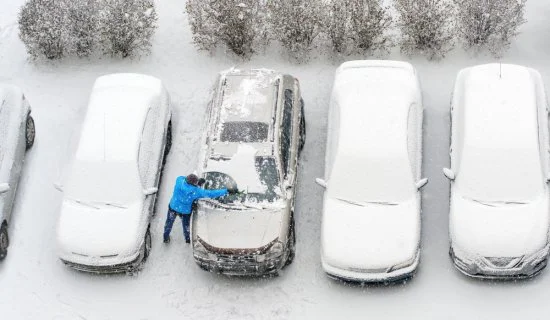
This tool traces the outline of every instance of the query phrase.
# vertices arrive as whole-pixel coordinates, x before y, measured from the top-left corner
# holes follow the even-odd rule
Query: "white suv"
[[[318,183],[326,188],[322,219],[321,254],[323,268],[329,276],[351,281],[370,282],[383,282],[397,280],[412,276],[419,262],[421,219],[421,189],[428,181],[421,178],[423,109],[420,85],[414,68],[409,63],[390,61],[351,61],[343,64],[336,72],[329,112],[325,174],[325,180],[317,179]]]
[[[91,272],[122,272],[135,269],[146,259],[151,248],[151,237],[149,225],[154,209],[165,156],[171,147],[171,117],[169,96],[159,79],[137,74],[115,74],[98,78],[94,85],[77,150],[73,160],[64,194],[57,232],[60,258],[66,264],[76,269]]]
[[[451,106],[452,121],[450,162],[452,166],[443,172],[451,181],[450,214],[450,254],[456,267],[466,275],[483,278],[521,278],[534,276],[546,266],[549,246],[548,240],[549,224],[549,191],[547,183],[549,172],[548,110],[543,83],[539,72],[529,68],[513,65],[488,64],[465,69],[458,74]]]

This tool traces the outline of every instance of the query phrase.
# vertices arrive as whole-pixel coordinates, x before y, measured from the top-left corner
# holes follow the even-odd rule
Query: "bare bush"
[[[189,0],[186,5],[186,10],[188,14],[189,22],[193,36],[193,42],[199,49],[203,50],[212,51],[221,43],[225,44],[227,48],[237,55],[246,58],[250,57],[255,50],[255,45],[261,36],[260,27],[261,25],[260,2],[256,0],[212,0],[208,1],[200,0]]]
[[[157,16],[154,5],[153,0],[101,0],[98,19],[99,23],[99,44],[103,52],[112,56],[117,56],[126,57],[149,53],[151,46],[151,39],[157,27]]]
[[[524,14],[526,0],[453,0],[458,8],[457,29],[459,35],[463,41],[466,49],[474,48],[475,49],[488,49],[494,56],[500,56],[503,52],[509,48],[512,40],[518,33],[518,27],[525,23]]]
[[[69,35],[67,31],[68,22],[66,12],[67,12],[66,1],[54,0],[30,0],[23,5],[19,13],[18,19],[20,32],[19,36],[26,48],[29,55],[33,58],[44,57],[48,59],[59,59],[67,55]]]
[[[393,40],[389,33],[393,21],[389,12],[389,7],[384,6],[382,0],[331,0],[328,12],[328,18],[325,31],[331,41],[332,45],[334,51],[340,53],[360,53],[387,52],[393,45]]]
[[[67,26],[69,35],[68,40],[68,50],[71,54],[73,53],[80,57],[89,56],[95,48],[98,25],[97,17],[98,1],[96,0],[84,0],[80,1],[70,1],[67,12]]]
[[[305,61],[313,46],[314,41],[322,30],[322,25],[324,20],[325,4],[322,0],[267,0],[267,21],[268,19],[270,37],[275,40],[279,41],[290,55],[290,56],[298,61]]]
[[[452,48],[454,35],[454,24],[452,18],[454,16],[455,8],[453,3],[448,0],[395,0],[395,7],[399,15],[397,24],[401,31],[401,36],[400,45],[402,52],[408,55],[418,52],[424,54],[430,59],[438,59],[443,58],[448,51]]]

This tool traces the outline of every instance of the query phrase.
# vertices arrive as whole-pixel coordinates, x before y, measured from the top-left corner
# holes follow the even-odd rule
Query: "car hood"
[[[136,203],[124,208],[101,207],[97,209],[80,204],[70,200],[65,200],[62,205],[61,211],[58,223],[57,238],[59,249],[63,255],[77,254],[83,256],[100,257],[117,255],[122,256],[134,254],[141,244],[143,231],[140,227],[143,219],[141,203]]]
[[[549,211],[548,196],[542,196],[528,204],[514,205],[495,205],[491,206],[467,199],[458,194],[454,194],[451,198],[450,221],[450,233],[452,245],[469,253],[486,257],[516,257],[535,252],[547,245],[549,224]]]
[[[366,271],[377,269],[385,269],[415,258],[419,247],[421,222],[420,217],[420,204],[416,197],[397,205],[364,204],[364,206],[353,205],[342,201],[325,197],[322,226],[322,255],[324,262],[332,266],[344,269],[354,269]]]
[[[253,249],[262,247],[268,244],[279,236],[281,232],[281,224],[283,216],[283,210],[278,208],[268,209],[246,209],[240,210],[233,208],[214,208],[201,202],[197,211],[193,216],[193,230],[194,236],[198,236],[207,244],[215,248],[224,249]]]

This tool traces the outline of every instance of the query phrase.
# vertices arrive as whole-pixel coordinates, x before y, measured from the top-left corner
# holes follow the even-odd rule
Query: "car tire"
[[[33,146],[35,138],[36,132],[34,120],[29,114],[26,119],[25,130],[25,134],[26,148],[27,150],[31,148]]]
[[[148,228],[145,235],[144,240],[143,249],[143,256],[142,263],[146,261],[148,259],[152,246],[152,239],[150,231],[150,228]]]
[[[306,126],[305,117],[302,108],[302,114],[300,122],[299,133],[299,152],[301,153],[305,145],[306,139]]]
[[[166,144],[164,150],[163,160],[163,164],[165,164],[167,155],[168,155],[171,149],[172,143],[172,124],[171,119],[168,124],[166,138]]]
[[[9,241],[8,232],[6,223],[4,223],[0,228],[0,261],[4,259],[5,259],[6,256],[8,251]]]
[[[290,229],[289,233],[288,244],[289,251],[287,259],[285,263],[285,267],[291,264],[295,258],[296,244],[295,227],[294,218],[292,215]]]

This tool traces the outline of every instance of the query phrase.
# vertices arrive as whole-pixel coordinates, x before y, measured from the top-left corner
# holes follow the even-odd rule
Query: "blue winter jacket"
[[[193,202],[198,199],[205,198],[215,198],[223,196],[228,193],[227,189],[210,190],[206,190],[196,186],[191,185],[186,182],[186,177],[180,175],[176,180],[176,181],[172,197],[169,205],[171,209],[181,214],[191,214]]]

